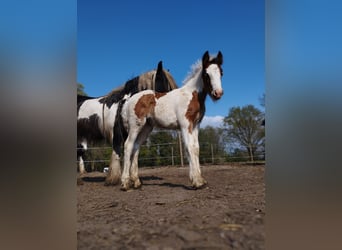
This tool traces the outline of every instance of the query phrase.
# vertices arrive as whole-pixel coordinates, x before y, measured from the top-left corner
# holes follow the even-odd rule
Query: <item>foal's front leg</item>
[[[191,183],[194,188],[200,188],[204,187],[207,183],[207,181],[202,177],[201,172],[199,160],[199,150],[198,133],[198,129],[196,126],[191,133],[189,132],[187,128],[182,130],[185,146],[187,150],[187,154],[189,162],[189,175]]]

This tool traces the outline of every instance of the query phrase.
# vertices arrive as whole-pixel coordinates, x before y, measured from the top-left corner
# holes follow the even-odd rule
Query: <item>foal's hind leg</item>
[[[115,152],[117,151],[113,150],[112,153],[109,166],[109,171],[105,181],[105,185],[115,185],[119,183],[121,175],[120,156]]]
[[[133,186],[134,188],[138,188],[141,187],[141,183],[138,174],[138,159],[140,148],[140,147],[145,141],[149,135],[152,131],[153,130],[153,126],[152,126],[147,123],[146,123],[144,127],[143,127],[136,140],[133,151],[133,159],[132,164],[130,170],[130,176],[132,183],[133,181]]]
[[[130,130],[128,137],[125,142],[124,147],[124,164],[123,171],[121,177],[121,190],[125,190],[124,191],[128,190],[131,186],[130,174],[130,170],[132,163],[134,155],[133,156],[134,150],[134,146],[139,133],[141,129],[142,128],[138,127]]]

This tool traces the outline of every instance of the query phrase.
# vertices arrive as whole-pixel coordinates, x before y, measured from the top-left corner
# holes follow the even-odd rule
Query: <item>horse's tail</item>
[[[124,99],[119,102],[117,111],[114,124],[113,131],[113,141],[112,145],[113,149],[120,158],[121,156],[121,149],[124,142],[127,139],[128,135],[128,134],[123,124],[121,113],[123,106],[126,100],[127,99]]]

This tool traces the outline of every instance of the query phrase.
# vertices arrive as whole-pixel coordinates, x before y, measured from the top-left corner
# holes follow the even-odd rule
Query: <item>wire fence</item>
[[[186,154],[180,144],[176,143],[162,143],[158,144],[141,145],[139,159],[139,167],[164,166],[179,166],[188,165]],[[265,159],[265,152],[255,152],[253,156],[253,162],[251,160],[248,152],[241,150],[236,150],[233,152],[227,152],[222,145],[204,143],[200,145],[200,150],[199,159],[201,165],[230,164],[232,163],[264,163]],[[102,147],[91,147],[86,150],[83,159],[87,171],[104,171],[109,164],[112,152],[112,147],[104,146]],[[82,150],[82,148],[77,148],[78,150]],[[124,159],[121,156],[121,161]],[[79,160],[77,159],[77,165]]]

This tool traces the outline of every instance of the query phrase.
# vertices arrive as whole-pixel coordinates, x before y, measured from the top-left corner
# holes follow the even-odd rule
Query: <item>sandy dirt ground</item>
[[[175,167],[141,168],[138,173],[143,183],[142,188],[137,190],[121,191],[119,186],[104,186],[104,174],[96,172],[90,173],[77,180],[77,229],[78,249],[148,249],[152,250],[163,249],[265,249],[265,234],[264,230],[265,204],[264,166],[238,166],[216,165],[214,166],[202,166],[203,177],[209,182],[205,188],[193,191],[190,187],[188,167]]]

